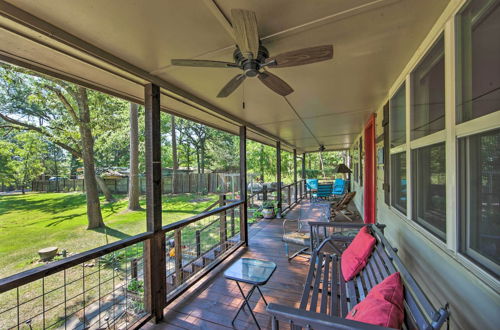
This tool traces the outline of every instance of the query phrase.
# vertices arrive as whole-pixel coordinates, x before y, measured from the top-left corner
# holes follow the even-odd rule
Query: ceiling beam
[[[73,35],[3,0],[0,0],[0,15],[54,40],[59,42],[107,63],[115,67],[159,86],[165,90],[187,101],[187,102],[196,104],[214,113],[221,115],[239,125],[246,126],[253,131],[268,137],[276,141],[280,141],[292,148],[296,148],[292,144],[248,122],[221,109],[207,101],[191,93],[180,88],[169,82],[151,74],[144,70]]]
[[[232,25],[230,21],[224,14],[214,0],[203,0],[203,1],[208,8],[215,17],[230,36],[233,40],[237,40],[235,38],[234,31]]]

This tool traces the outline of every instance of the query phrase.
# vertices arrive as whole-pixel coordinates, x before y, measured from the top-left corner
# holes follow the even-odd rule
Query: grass
[[[102,214],[106,227],[87,231],[87,223],[85,195],[80,193],[30,193],[25,195],[8,195],[0,196],[0,278],[5,277],[41,265],[37,263],[38,257],[37,251],[42,248],[56,245],[60,250],[65,249],[69,253],[78,253],[146,231],[146,221],[145,200],[141,200],[142,211],[128,211],[126,196],[116,196],[117,202],[107,203],[101,198]],[[208,200],[191,202],[201,197],[193,194],[186,194],[175,196],[163,196],[163,225],[183,219],[201,212],[216,200],[216,195],[202,196]]]

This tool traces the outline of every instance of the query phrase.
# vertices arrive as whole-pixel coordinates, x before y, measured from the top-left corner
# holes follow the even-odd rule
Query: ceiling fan
[[[244,71],[238,74],[227,83],[217,95],[220,98],[228,96],[238,88],[247,77],[253,77],[257,76],[261,82],[276,93],[282,96],[288,95],[294,91],[287,83],[277,76],[263,69],[267,67],[274,68],[279,68],[303,65],[332,59],[333,55],[333,46],[329,45],[315,46],[287,52],[270,57],[268,50],[260,43],[258,32],[256,14],[252,11],[240,9],[234,9],[231,11],[232,23],[236,44],[236,48],[233,54],[234,63],[228,62],[205,60],[175,59],[171,60],[172,65],[178,66],[201,67],[228,68],[238,68]]]

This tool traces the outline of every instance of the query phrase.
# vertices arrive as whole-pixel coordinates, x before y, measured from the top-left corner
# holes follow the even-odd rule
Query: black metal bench
[[[340,270],[340,259],[338,248],[330,238],[325,239],[316,249],[311,257],[310,266],[301,300],[299,309],[271,303],[266,309],[273,317],[273,329],[278,329],[283,320],[293,329],[304,327],[308,329],[353,329],[380,329],[381,327],[355,321],[344,319],[348,312],[359,302],[363,300],[372,287],[381,282],[389,275],[399,271],[403,281],[404,289],[405,319],[403,327],[407,329],[439,329],[446,321],[449,315],[447,306],[435,309],[396,254],[397,250],[392,247],[384,236],[378,225],[369,225],[370,230],[377,240],[374,250],[366,267],[351,281],[345,282]],[[312,232],[326,232],[326,228],[334,229],[340,225],[330,223],[310,222]],[[332,247],[337,253],[332,253],[328,251],[328,246]]]

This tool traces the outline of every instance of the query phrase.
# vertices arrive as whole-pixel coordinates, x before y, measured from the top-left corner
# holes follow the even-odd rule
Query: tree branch
[[[82,158],[82,153],[74,148],[64,143],[57,140],[50,134],[41,128],[33,125],[16,120],[4,115],[0,112],[0,118],[7,122],[21,127],[28,130],[34,131],[51,139],[53,143],[57,145],[66,150],[74,156],[78,158]]]
[[[77,114],[73,107],[68,100],[64,95],[61,90],[49,85],[44,85],[44,89],[45,88],[51,91],[56,95],[67,110],[69,113],[71,117],[75,122],[75,123],[79,123],[79,119]]]

